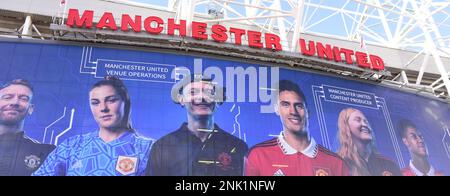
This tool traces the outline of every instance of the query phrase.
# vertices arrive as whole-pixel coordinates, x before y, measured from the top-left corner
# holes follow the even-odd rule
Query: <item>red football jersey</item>
[[[444,175],[441,171],[437,171],[431,166],[430,170],[425,174],[421,172],[417,169],[416,168],[412,163],[412,161],[410,161],[410,163],[408,167],[402,169],[402,172],[403,176],[444,176]]]
[[[250,176],[320,176],[348,176],[348,168],[342,159],[335,153],[319,145],[311,137],[311,144],[306,149],[301,152],[297,151],[288,145],[284,139],[281,133],[279,137],[256,145],[250,150],[245,167],[245,175]]]

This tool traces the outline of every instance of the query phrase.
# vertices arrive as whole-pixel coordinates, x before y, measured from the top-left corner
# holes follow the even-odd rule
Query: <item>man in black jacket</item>
[[[36,170],[45,159],[50,152],[55,148],[53,145],[41,144],[25,135],[23,130],[24,120],[27,115],[31,115],[34,108],[32,103],[33,89],[28,81],[21,79],[15,79],[0,87],[0,176],[10,175],[17,176],[28,176]]]
[[[162,137],[152,146],[151,155],[151,159],[148,166],[148,175],[164,176],[238,176],[243,175],[244,158],[248,150],[248,146],[245,142],[223,130],[214,122],[214,115],[218,105],[222,104],[224,100],[224,90],[209,79],[204,78],[197,76],[187,76],[180,82],[173,86],[172,93],[172,97],[176,103],[185,108],[187,113],[187,122],[183,123],[179,129]]]

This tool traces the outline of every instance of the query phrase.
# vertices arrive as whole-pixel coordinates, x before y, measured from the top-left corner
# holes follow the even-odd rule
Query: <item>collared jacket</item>
[[[28,137],[22,132],[17,132],[15,133],[7,133],[0,136],[0,176],[28,176],[32,174],[36,170],[37,170],[44,161],[49,153],[56,147],[48,144],[42,144]]]
[[[248,150],[247,144],[238,138],[224,131],[216,125],[204,142],[191,133],[187,127],[187,123],[184,123],[179,129],[159,139],[152,148],[151,153],[151,160],[147,174],[159,176],[243,176],[244,158]]]

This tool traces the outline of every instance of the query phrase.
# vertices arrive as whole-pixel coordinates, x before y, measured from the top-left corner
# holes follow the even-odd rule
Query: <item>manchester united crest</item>
[[[382,176],[394,176],[392,175],[394,174],[389,171],[383,171],[382,174]]]
[[[231,169],[232,158],[231,157],[228,153],[224,152],[223,152],[219,154],[218,159],[219,163],[219,167],[223,170],[227,170]]]
[[[122,174],[123,175],[129,175],[135,173],[136,171],[138,159],[137,157],[131,157],[123,156],[119,156],[117,162],[116,166],[116,170]]]
[[[315,172],[315,176],[329,176],[329,173],[324,169],[316,169]]]
[[[30,156],[26,156],[24,160],[25,164],[28,169],[36,169],[41,163],[41,161],[39,157],[35,155],[28,155]]]

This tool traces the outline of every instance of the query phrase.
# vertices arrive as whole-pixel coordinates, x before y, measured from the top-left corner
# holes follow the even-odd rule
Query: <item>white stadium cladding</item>
[[[441,98],[446,101],[450,101],[450,24],[450,2],[433,0],[344,0],[334,1],[312,0],[177,0],[159,1],[157,6],[151,4],[155,1],[138,0],[134,1],[112,0],[14,0],[14,4],[9,1],[0,1],[0,36],[29,39],[60,40],[116,44],[145,47],[182,50],[200,53],[249,59],[302,69],[310,69],[334,74],[339,77],[373,81],[388,86],[408,91]],[[81,13],[86,10],[94,11],[94,22],[98,21],[104,12],[112,12],[118,23],[122,14],[159,17],[166,21],[171,17],[177,21],[184,20],[189,24],[193,21],[202,22],[210,25],[217,24],[277,35],[281,38],[282,51],[271,51],[246,47],[246,40],[242,40],[244,46],[233,46],[231,38],[224,44],[211,41],[201,41],[190,38],[169,36],[164,34],[158,35],[143,33],[74,28],[65,26],[69,9],[78,9]],[[298,51],[300,38],[324,43],[380,56],[385,61],[385,71],[370,70],[302,55]]]

